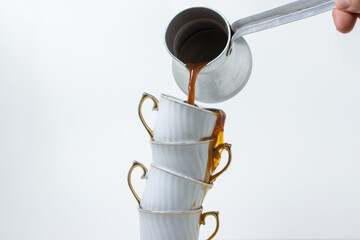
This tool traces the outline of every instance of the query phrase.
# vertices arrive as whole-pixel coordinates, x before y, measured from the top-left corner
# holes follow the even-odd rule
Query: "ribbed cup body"
[[[199,236],[200,220],[202,209],[196,211],[179,213],[173,212],[168,212],[158,213],[154,212],[146,211],[139,209],[140,227],[140,239],[143,240],[197,240]]]
[[[200,208],[207,192],[213,185],[208,184],[179,175],[167,170],[158,167],[152,164],[148,175],[148,179],[146,183],[140,205],[142,209],[154,211],[190,211]]]
[[[211,144],[212,146],[213,142],[211,139],[206,141],[193,142],[185,143],[166,143],[160,142],[150,141],[152,152],[153,162],[158,166],[172,171],[178,174],[192,178],[201,181],[207,182],[209,181],[211,166],[211,161],[209,161],[212,156],[209,156]]]
[[[158,108],[158,112],[154,126],[154,140],[162,142],[192,142],[201,140],[205,137],[209,137],[211,136],[215,126],[217,118],[216,113],[190,105],[179,99],[162,94]]]

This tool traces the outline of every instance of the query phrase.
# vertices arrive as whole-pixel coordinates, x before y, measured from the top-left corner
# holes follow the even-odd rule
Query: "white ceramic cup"
[[[214,140],[210,140],[194,142],[178,143],[171,143],[157,142],[151,140],[150,143],[152,151],[153,162],[158,166],[172,171],[178,174],[209,183],[213,183],[219,175],[226,171],[231,162],[231,145],[226,143],[222,144],[215,148],[213,148],[214,144]],[[228,153],[228,159],[226,164],[223,169],[214,174],[212,171],[213,156],[222,152],[222,150],[226,150]]]
[[[149,173],[145,166],[138,162],[134,161],[134,162],[128,173],[128,181],[129,187],[142,209],[154,211],[189,211],[197,209],[201,207],[207,191],[212,187],[212,185],[183,176],[177,174],[168,170],[160,168],[153,164],[152,163]],[[142,179],[147,179],[143,194],[142,195],[142,199],[139,198],[132,185],[131,180],[132,171],[137,167],[141,167],[143,171]]]
[[[140,223],[140,239],[143,240],[198,240],[200,227],[200,224],[205,225],[205,218],[210,215],[216,219],[216,226],[214,231],[208,240],[212,240],[217,233],[219,228],[219,212],[210,212],[202,213],[202,208],[193,211],[177,212],[161,212],[144,210],[138,207]]]
[[[164,142],[188,142],[199,141],[204,138],[211,136],[215,127],[217,117],[214,112],[188,104],[182,100],[174,97],[163,94],[161,94],[160,102],[153,96],[147,93],[143,93],[138,109],[138,113],[141,121],[148,132],[152,140]],[[154,110],[158,111],[155,123],[154,124],[154,131],[148,126],[143,117],[141,108],[146,99],[150,99],[154,102],[153,109]]]

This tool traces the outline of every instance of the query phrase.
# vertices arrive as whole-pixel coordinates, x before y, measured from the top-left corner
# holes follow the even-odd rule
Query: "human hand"
[[[344,33],[348,33],[352,31],[355,25],[357,20],[360,16],[360,0],[335,0],[335,5],[336,3],[337,8],[334,9],[332,13],[334,21],[334,22],[338,31]]]

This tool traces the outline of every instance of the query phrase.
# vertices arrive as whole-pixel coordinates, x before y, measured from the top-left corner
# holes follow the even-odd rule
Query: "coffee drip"
[[[210,109],[205,109],[213,112],[216,114],[217,118],[214,130],[211,137],[209,138],[214,139],[214,145],[212,150],[211,148],[212,153],[213,161],[211,165],[212,167],[212,174],[218,166],[219,165],[222,151],[215,151],[216,148],[224,143],[224,127],[225,123],[226,115],[224,111],[220,109],[214,109],[208,108]]]

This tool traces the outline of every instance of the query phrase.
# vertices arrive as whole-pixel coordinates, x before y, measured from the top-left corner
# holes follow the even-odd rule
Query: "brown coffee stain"
[[[209,108],[205,110],[211,111],[216,114],[217,118],[213,132],[211,136],[209,137],[202,138],[201,141],[212,140],[213,140],[212,144],[209,145],[209,157],[206,174],[205,181],[208,182],[208,181],[214,173],[220,162],[223,149],[217,150],[217,147],[223,144],[224,142],[224,129],[226,117],[226,115],[224,111],[220,109]]]
[[[211,111],[216,114],[217,118],[216,122],[215,127],[212,134],[211,139],[214,139],[214,144],[212,148],[212,173],[213,173],[220,163],[222,150],[218,151],[215,151],[217,147],[224,143],[224,129],[226,117],[226,115],[224,111],[220,109],[216,109],[210,108],[206,110]]]
[[[201,70],[206,66],[208,62],[202,62],[198,63],[188,63],[186,64],[186,68],[188,69],[190,74],[189,78],[188,93],[188,98],[187,103],[193,105],[194,105],[195,101],[195,86],[197,78]]]

